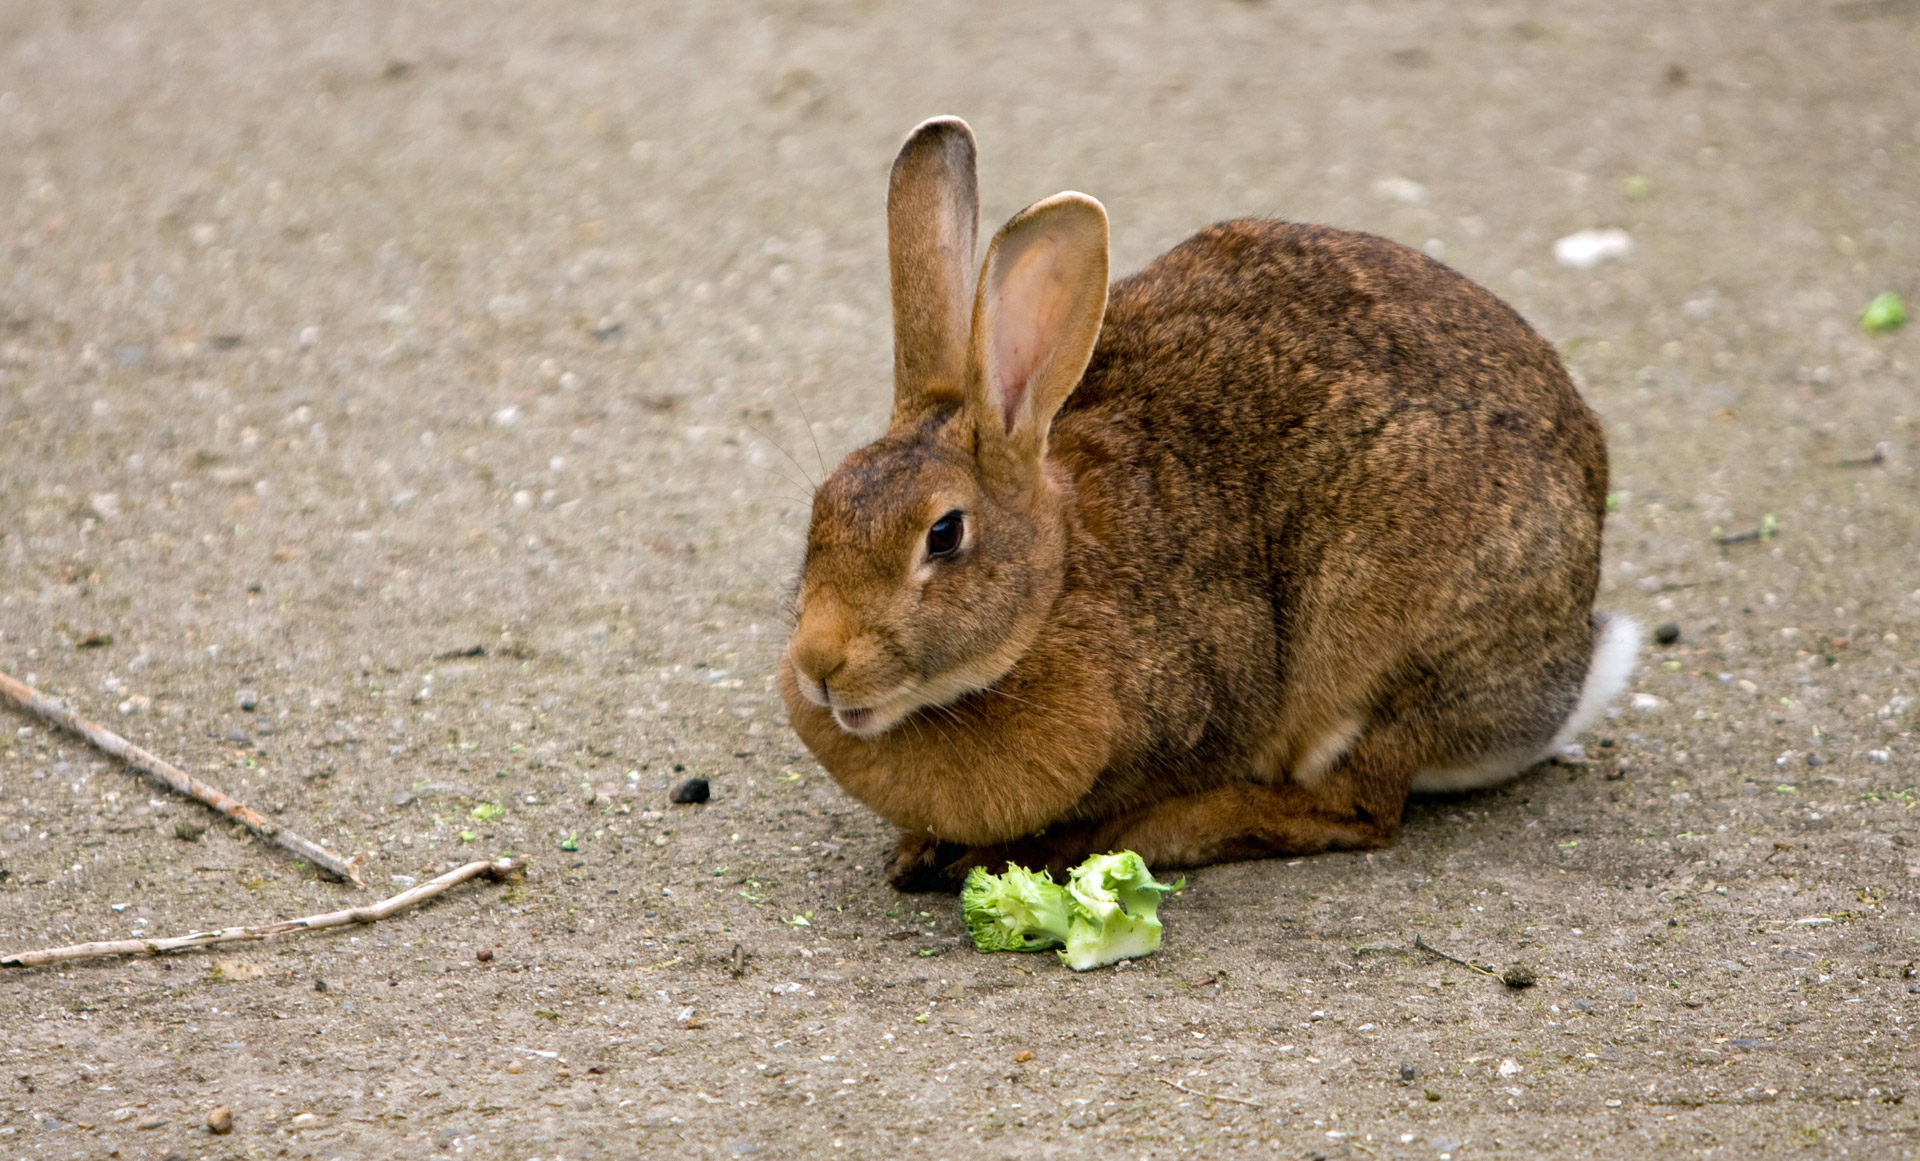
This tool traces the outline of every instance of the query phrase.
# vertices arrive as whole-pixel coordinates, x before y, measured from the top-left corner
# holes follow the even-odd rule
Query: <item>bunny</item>
[[[886,873],[900,889],[955,889],[970,868],[1014,862],[1061,871],[1092,852],[1132,848],[1157,868],[1385,845],[1393,838],[1410,791],[1458,791],[1500,783],[1565,746],[1623,687],[1640,645],[1634,622],[1593,611],[1609,477],[1604,437],[1551,346],[1491,293],[1423,254],[1376,236],[1271,220],[1222,221],[1109,287],[1107,214],[1094,198],[1066,191],[1021,210],[996,233],[974,281],[977,205],[974,135],[950,116],[918,125],[893,163],[887,202],[896,388],[887,433],[847,457],[816,491],[779,684],[792,726],[841,787],[901,829]]]

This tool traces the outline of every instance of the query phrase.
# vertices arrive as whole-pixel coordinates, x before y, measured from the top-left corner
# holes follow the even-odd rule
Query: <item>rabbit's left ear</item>
[[[974,423],[982,466],[997,481],[1016,488],[1030,486],[1039,472],[1051,419],[1078,383],[1096,343],[1104,316],[1108,286],[1108,219],[1100,202],[1083,194],[1066,191],[1029,206],[1003,226],[989,246],[973,308],[965,405]]]
[[[889,257],[894,328],[895,399],[890,427],[899,430],[958,402],[962,398],[969,324],[968,298],[973,282],[978,210],[974,136],[965,122],[956,117],[937,117],[916,127],[901,147],[891,170],[887,207]]]

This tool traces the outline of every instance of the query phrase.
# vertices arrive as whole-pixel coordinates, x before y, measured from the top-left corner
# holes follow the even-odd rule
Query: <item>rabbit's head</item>
[[[888,219],[895,339],[895,398],[887,434],[844,460],[814,497],[789,658],[797,690],[857,737],[876,738],[918,710],[944,705],[998,681],[1031,646],[1062,583],[1069,479],[1045,460],[1049,423],[1079,380],[1098,337],[1107,295],[1107,221],[1101,205],[1083,194],[1061,193],[1022,210],[993,237],[976,286],[971,265],[978,222],[973,137],[963,121],[941,117],[917,127],[898,155],[889,184]]]

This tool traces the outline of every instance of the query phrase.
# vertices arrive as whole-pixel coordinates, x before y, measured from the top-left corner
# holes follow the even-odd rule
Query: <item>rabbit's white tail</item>
[[[1415,792],[1457,792],[1493,786],[1563,751],[1621,692],[1635,665],[1642,638],[1638,623],[1618,614],[1596,613],[1594,650],[1578,703],[1549,743],[1541,750],[1490,756],[1467,766],[1421,770],[1410,784]]]
[[[1591,663],[1576,707],[1546,748],[1531,760],[1535,762],[1551,757],[1573,743],[1574,739],[1607,708],[1624,687],[1635,666],[1642,640],[1640,626],[1629,618],[1615,614],[1597,613],[1596,637]]]

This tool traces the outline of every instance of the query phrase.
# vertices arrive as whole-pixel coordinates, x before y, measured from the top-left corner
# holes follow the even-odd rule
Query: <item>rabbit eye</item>
[[[936,558],[950,557],[958,551],[964,537],[964,515],[958,509],[947,513],[934,523],[928,532],[926,541],[928,556]]]

